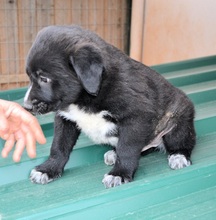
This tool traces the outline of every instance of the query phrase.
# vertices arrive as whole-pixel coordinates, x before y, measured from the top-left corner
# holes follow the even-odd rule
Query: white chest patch
[[[71,104],[65,111],[59,111],[58,114],[66,119],[71,121],[76,122],[77,125],[79,129],[80,129],[96,143],[99,144],[108,144],[116,147],[118,142],[118,137],[117,137],[110,135],[110,134],[114,133],[117,129],[117,127],[115,123],[106,120],[103,116],[108,115],[112,115],[107,111],[102,111],[98,113],[88,113],[81,109],[76,105],[75,104]]]

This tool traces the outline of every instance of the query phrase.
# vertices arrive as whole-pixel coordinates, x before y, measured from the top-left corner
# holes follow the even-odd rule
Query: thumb
[[[9,134],[8,135],[9,131],[9,124],[4,112],[3,109],[2,110],[0,106],[0,123],[1,121],[0,126],[0,137],[5,140],[8,138]]]

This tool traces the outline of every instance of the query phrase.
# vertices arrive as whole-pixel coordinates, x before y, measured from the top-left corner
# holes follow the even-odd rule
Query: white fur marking
[[[116,152],[113,150],[109,150],[111,151],[107,151],[104,155],[104,163],[107,165],[114,165],[116,161],[116,156],[117,158]]]
[[[168,158],[168,163],[171,169],[180,169],[191,165],[191,162],[188,160],[187,160],[185,156],[181,154],[172,154],[174,155],[169,155]]]
[[[31,182],[36,183],[42,184],[46,184],[52,181],[53,181],[53,179],[48,177],[49,176],[45,173],[43,173],[34,169],[31,171],[30,178]]]
[[[121,180],[123,179],[119,176],[115,176],[107,174],[105,174],[103,179],[102,182],[104,184],[105,188],[109,188],[119,186],[123,184],[125,184],[129,182],[129,180],[127,179]]]
[[[110,133],[111,133],[117,129],[117,127],[114,123],[110,122],[103,118],[103,116],[111,114],[107,111],[102,111],[98,113],[90,113],[86,112],[78,107],[77,105],[73,104],[72,104],[64,111],[59,111],[58,114],[68,120],[70,120],[76,123],[79,128],[96,143],[101,144],[109,144],[116,147],[118,142],[118,138],[117,137],[106,135]]]
[[[24,100],[24,107],[28,109],[31,109],[32,106],[28,103],[28,99],[30,92],[32,88],[32,84],[31,83],[25,95]]]

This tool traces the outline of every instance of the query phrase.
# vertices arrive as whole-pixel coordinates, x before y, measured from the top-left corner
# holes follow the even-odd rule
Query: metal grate
[[[94,31],[107,41],[127,53],[128,52],[129,38],[130,17],[131,1],[127,0],[45,0],[0,0],[0,89],[2,90],[21,87],[28,85],[28,79],[25,73],[25,59],[29,49],[38,31],[43,27],[56,24],[60,25],[77,24]]]

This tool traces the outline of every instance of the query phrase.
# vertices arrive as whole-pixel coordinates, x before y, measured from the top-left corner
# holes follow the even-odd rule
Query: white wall
[[[142,41],[139,48],[138,48],[131,50],[131,56],[139,60],[148,65],[152,65],[157,64],[182,60],[212,55],[216,55],[216,0],[133,0],[133,2],[142,1],[144,2],[144,6],[143,17],[139,15],[143,19],[142,24],[142,31],[140,27],[136,32],[141,31],[142,33]],[[137,43],[136,38],[131,37],[131,46],[133,49],[133,41]],[[138,57],[134,51],[138,51],[140,49],[141,56]],[[135,25],[132,17],[132,25]]]

